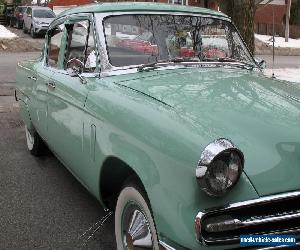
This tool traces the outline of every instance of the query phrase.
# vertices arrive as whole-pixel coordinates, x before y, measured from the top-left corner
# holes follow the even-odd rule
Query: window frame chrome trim
[[[205,18],[212,18],[221,20],[229,22],[236,29],[239,36],[253,60],[254,61],[253,57],[249,51],[244,41],[236,28],[229,17],[223,16],[219,16],[211,14],[195,13],[191,13],[182,11],[182,12],[158,11],[154,11],[148,12],[143,10],[141,11],[126,11],[106,12],[94,13],[96,25],[96,29],[99,37],[99,52],[101,64],[100,67],[100,77],[125,74],[129,73],[133,73],[132,70],[136,68],[142,64],[123,66],[119,67],[111,65],[109,59],[106,41],[104,26],[104,19],[110,16],[115,16],[136,14],[161,15],[174,15],[178,16],[182,15],[200,17]]]

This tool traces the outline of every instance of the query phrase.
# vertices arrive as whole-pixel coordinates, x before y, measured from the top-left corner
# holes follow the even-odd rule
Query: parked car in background
[[[228,16],[218,11],[177,5],[135,2],[131,3],[107,3],[82,6],[62,12],[51,24],[46,35],[44,50],[39,59],[19,62],[16,74],[16,98],[19,102],[21,116],[24,122],[27,146],[32,155],[40,156],[46,144],[70,171],[105,207],[115,212],[115,235],[118,250],[136,249],[245,249],[240,246],[240,234],[295,234],[299,240],[300,222],[300,87],[290,83],[268,78],[262,73],[263,60],[255,61]]]
[[[10,4],[6,5],[4,13],[5,19],[5,23],[8,27],[10,24],[10,22],[13,15],[14,10],[14,6]]]
[[[26,34],[28,31],[33,38],[38,34],[45,34],[51,22],[54,20],[55,16],[54,12],[49,8],[48,7],[30,6],[28,6],[23,16],[23,30]]]
[[[10,20],[10,26],[15,26],[19,29],[21,29],[23,26],[23,16],[26,10],[27,6],[20,6],[16,7],[14,12]]]

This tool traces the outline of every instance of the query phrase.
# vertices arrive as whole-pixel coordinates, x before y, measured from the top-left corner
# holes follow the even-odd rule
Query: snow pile
[[[16,35],[15,34],[11,32],[2,25],[0,25],[0,39],[10,39],[15,38],[18,36]]]
[[[274,46],[279,48],[300,48],[300,39],[292,39],[290,37],[288,42],[285,42],[285,38],[283,37],[275,37],[275,42]],[[255,38],[268,45],[272,46],[273,42],[272,41],[273,37],[271,36],[265,35],[255,34]]]
[[[276,78],[282,80],[284,80],[296,83],[300,83],[300,68],[283,68],[281,69],[274,69],[274,73]],[[265,69],[264,72],[265,75],[271,77],[273,72],[273,70],[271,69]]]

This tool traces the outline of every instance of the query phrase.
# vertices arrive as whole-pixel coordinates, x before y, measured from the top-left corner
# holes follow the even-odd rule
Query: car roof
[[[34,9],[47,9],[50,10],[48,9],[52,10],[52,9],[48,7],[38,6],[26,6],[31,8]]]
[[[117,12],[133,12],[137,11],[170,12],[180,12],[194,14],[203,14],[216,16],[223,17],[228,17],[224,13],[205,8],[186,6],[178,5],[174,5],[161,3],[139,2],[117,2],[113,3],[102,3],[90,4],[84,5],[66,10],[59,14],[58,17],[61,17],[67,15],[79,13],[88,13]]]

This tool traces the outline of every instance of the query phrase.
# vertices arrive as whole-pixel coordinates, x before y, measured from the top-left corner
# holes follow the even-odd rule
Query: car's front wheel
[[[25,124],[25,128],[26,140],[28,149],[32,155],[37,156],[38,156],[42,155],[45,149],[45,145],[42,139],[36,131],[30,131],[26,125]]]
[[[18,29],[21,29],[22,27],[22,22],[21,22],[18,20],[16,25]]]
[[[27,28],[26,30],[25,22],[23,22],[23,32],[26,33],[27,33]]]
[[[147,197],[143,189],[138,186],[134,184],[129,184],[124,187],[119,196],[116,207],[115,216],[115,235],[116,237],[117,249],[122,250],[128,249],[130,250],[149,249],[153,249],[158,250],[159,248],[156,230],[154,220],[151,211],[151,209],[147,201]]]
[[[36,34],[32,25],[30,28],[30,34],[32,38],[35,38],[36,36]]]

